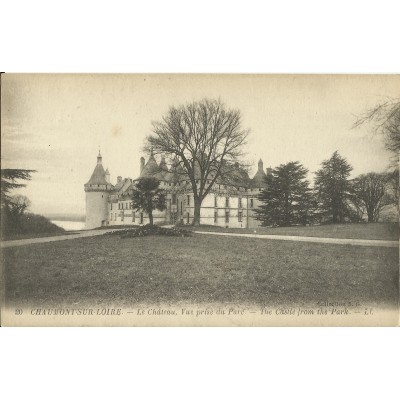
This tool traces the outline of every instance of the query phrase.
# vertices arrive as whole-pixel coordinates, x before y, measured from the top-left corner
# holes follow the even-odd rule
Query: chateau
[[[179,163],[175,162],[169,169],[163,156],[158,164],[152,152],[146,164],[144,157],[140,158],[140,176],[135,179],[118,177],[115,184],[111,183],[108,169],[104,170],[102,163],[102,157],[99,150],[97,158],[97,164],[89,180],[84,186],[86,194],[86,230],[102,226],[129,225],[141,225],[149,222],[146,214],[132,209],[130,198],[136,180],[143,177],[154,177],[160,181],[160,188],[165,190],[167,202],[165,210],[161,212],[156,209],[153,213],[154,223],[178,223],[191,224],[194,216],[194,199],[189,180]],[[237,163],[229,181],[217,179],[211,191],[202,202],[199,223],[224,227],[241,228],[251,228],[260,226],[260,222],[255,219],[255,209],[258,205],[257,196],[264,186],[264,178],[268,172],[263,170],[263,163],[260,158],[257,171],[252,179]]]

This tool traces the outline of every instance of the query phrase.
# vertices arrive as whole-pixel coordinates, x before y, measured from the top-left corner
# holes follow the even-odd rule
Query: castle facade
[[[97,158],[97,163],[89,180],[84,186],[86,197],[86,229],[91,229],[103,226],[128,225],[132,226],[147,224],[149,220],[146,214],[132,209],[130,197],[136,180],[143,177],[154,177],[160,181],[160,187],[166,192],[166,210],[162,211],[154,210],[153,215],[154,223],[167,223],[174,224],[178,222],[191,225],[194,217],[194,199],[190,183],[181,166],[176,162],[169,169],[163,156],[159,164],[152,153],[146,163],[144,158],[140,158],[140,176],[136,179],[117,177],[117,182],[112,185],[108,169],[104,170],[102,163],[102,157],[99,151]],[[257,171],[253,178],[237,165],[230,180],[217,179],[210,192],[205,198],[202,203],[199,223],[224,227],[241,228],[252,228],[260,226],[260,222],[255,219],[255,210],[258,206],[257,196],[265,185],[264,179],[267,173],[263,170],[263,163],[260,158]]]

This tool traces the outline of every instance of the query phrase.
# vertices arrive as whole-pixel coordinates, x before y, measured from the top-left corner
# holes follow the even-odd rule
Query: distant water
[[[65,221],[55,220],[51,220],[52,223],[59,226],[67,231],[81,230],[85,228],[85,222],[79,221]]]

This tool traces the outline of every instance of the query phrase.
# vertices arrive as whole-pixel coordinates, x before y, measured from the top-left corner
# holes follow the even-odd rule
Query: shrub
[[[55,234],[65,232],[64,229],[54,224],[48,219],[40,215],[30,213],[26,213],[20,216],[18,220],[18,224],[12,223],[7,220],[5,213],[2,213],[1,228],[1,234],[2,238],[6,238],[12,236],[22,234],[42,234],[53,233]]]
[[[191,232],[186,230],[175,228],[177,227],[171,228],[164,228],[156,225],[152,225],[148,224],[140,227],[108,232],[107,235],[119,235],[121,239],[140,237],[149,236],[167,236],[186,237],[191,236]]]

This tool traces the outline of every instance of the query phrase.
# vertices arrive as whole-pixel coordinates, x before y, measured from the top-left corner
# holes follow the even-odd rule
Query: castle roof
[[[105,177],[106,173],[101,163],[98,163],[95,168],[89,180],[86,184],[89,185],[98,185],[98,184],[102,185],[106,185],[110,184],[106,181]]]
[[[262,187],[265,185],[265,177],[267,176],[265,172],[263,171],[257,171],[257,172],[254,176],[251,181],[253,185],[253,186]]]
[[[160,163],[159,168],[160,170],[168,172],[168,167],[166,163],[165,157],[163,156]]]
[[[263,161],[260,159],[258,163],[258,169],[251,181],[251,186],[254,187],[264,187],[266,186],[265,179],[267,175],[266,174],[264,171],[263,166]]]
[[[99,149],[99,152],[97,158],[97,164],[89,180],[85,185],[107,185],[107,188],[113,188],[113,184],[112,186],[108,181],[107,183],[106,177],[107,173],[109,176],[109,170],[105,171],[103,166],[102,163],[102,157]]]
[[[222,167],[222,171],[221,175],[216,181],[217,184],[228,185],[239,187],[253,188],[260,187],[265,187],[265,180],[266,174],[263,169],[263,163],[261,159],[258,163],[258,170],[251,180],[246,170],[237,163],[225,163]],[[169,170],[164,157],[162,157],[160,164],[158,164],[152,151],[149,157],[140,174],[139,178],[147,178],[152,177],[162,181],[170,182],[171,183],[188,180],[189,179],[181,163],[175,158]],[[198,166],[195,166],[194,173],[196,179],[200,179],[200,170]],[[213,180],[213,175],[212,172],[209,176],[209,180]]]
[[[160,168],[156,161],[154,157],[153,151],[152,150],[148,161],[145,165],[142,171],[141,170],[140,178],[142,178],[147,177],[145,178],[154,177],[161,172]]]

